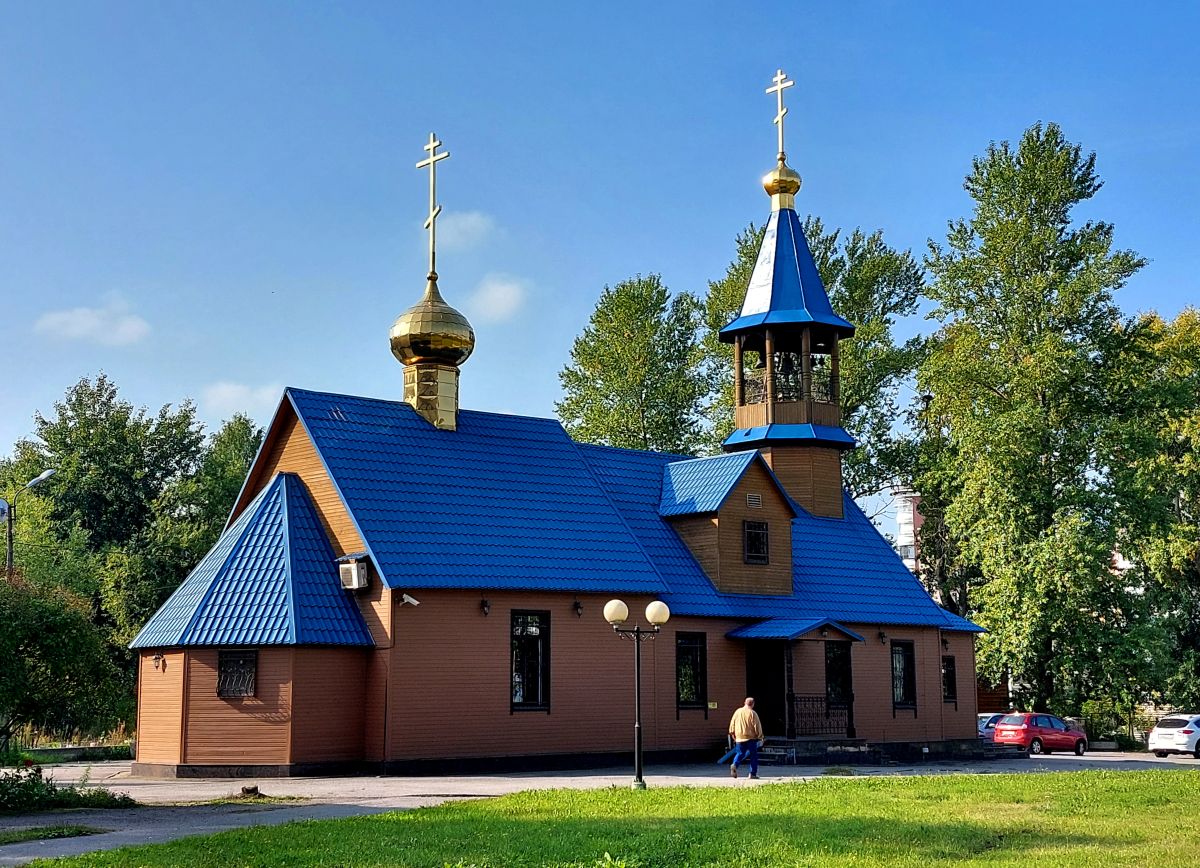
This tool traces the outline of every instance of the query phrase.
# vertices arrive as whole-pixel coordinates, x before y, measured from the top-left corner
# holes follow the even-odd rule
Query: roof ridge
[[[601,449],[610,451],[669,458],[676,458],[680,460],[696,460],[698,456],[691,456],[681,453],[664,452],[655,450],[645,450],[594,443],[580,442],[571,438],[572,443],[578,448]]]
[[[382,562],[376,555],[367,536],[347,499],[320,446],[319,439],[315,436],[299,405],[289,396],[289,401],[296,415],[298,424],[302,427],[321,463],[322,467],[342,506],[363,543],[367,553],[372,558],[381,581],[387,587],[392,587],[383,570]]]
[[[235,554],[239,552],[241,544],[259,516],[262,504],[280,476],[277,472],[271,480],[247,506],[243,513],[247,518],[246,523],[238,534],[237,538],[218,566],[214,569],[204,593],[200,595],[188,620],[180,630],[175,644],[182,644],[184,638],[195,625],[198,618],[208,602],[220,577],[224,573]]]
[[[290,626],[289,635],[292,643],[297,643],[299,639],[298,619],[293,575],[292,540],[289,521],[290,503],[289,477],[294,475],[289,473],[280,473],[281,497],[281,519],[283,540],[284,576],[284,584],[290,616]]]

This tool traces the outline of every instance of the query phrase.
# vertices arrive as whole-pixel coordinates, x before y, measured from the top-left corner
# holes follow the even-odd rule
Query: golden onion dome
[[[801,176],[781,159],[777,166],[763,177],[762,183],[767,194],[773,196],[781,194],[793,196],[800,190],[802,182]]]
[[[423,299],[396,318],[390,330],[390,342],[392,353],[402,364],[431,363],[458,366],[467,360],[474,348],[474,332],[466,317],[445,302],[438,291],[436,273],[430,273]]]

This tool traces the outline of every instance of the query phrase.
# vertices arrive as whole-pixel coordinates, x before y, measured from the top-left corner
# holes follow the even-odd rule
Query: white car
[[[1188,753],[1200,759],[1200,714],[1179,712],[1174,712],[1161,719],[1149,733],[1146,747],[1158,757],[1165,757],[1169,754]]]

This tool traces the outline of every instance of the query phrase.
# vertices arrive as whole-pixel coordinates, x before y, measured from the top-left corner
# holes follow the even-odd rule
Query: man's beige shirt
[[[739,742],[763,739],[763,732],[759,716],[753,709],[743,706],[734,712],[729,728],[735,740]]]

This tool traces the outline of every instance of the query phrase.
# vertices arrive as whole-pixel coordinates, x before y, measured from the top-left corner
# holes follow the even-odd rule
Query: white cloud
[[[137,343],[149,334],[151,327],[145,319],[129,311],[128,304],[118,296],[110,296],[104,307],[79,307],[49,312],[41,316],[34,324],[35,332],[63,340],[87,341],[107,346],[123,346]]]
[[[471,248],[486,240],[496,229],[494,218],[485,213],[478,211],[466,211],[462,212],[449,212],[439,216],[437,224],[437,237],[439,250],[463,250]]]
[[[204,387],[202,391],[201,405],[206,415],[212,418],[227,419],[237,413],[244,413],[260,423],[268,421],[278,402],[283,390],[282,384],[270,384],[255,386],[229,381],[219,381]]]
[[[500,322],[510,319],[522,306],[525,300],[528,286],[526,282],[520,279],[498,274],[490,274],[485,276],[467,300],[466,305],[469,313],[483,322]]]

